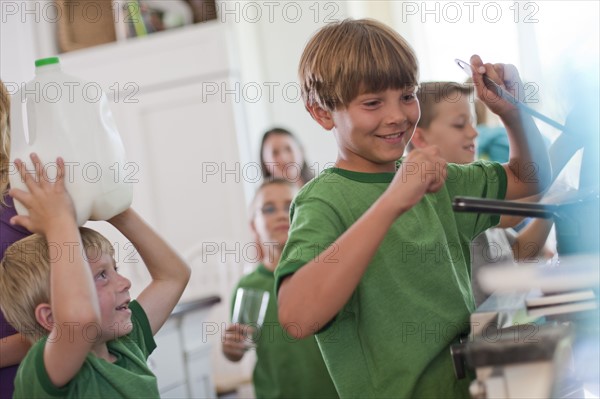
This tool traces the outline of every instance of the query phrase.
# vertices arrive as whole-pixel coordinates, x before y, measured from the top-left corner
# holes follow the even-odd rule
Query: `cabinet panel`
[[[178,328],[177,319],[169,319],[155,337],[157,347],[148,360],[148,364],[157,377],[158,383],[159,391],[163,392],[178,384],[185,384],[186,380],[184,372],[184,368],[183,349]]]
[[[182,384],[163,392],[162,391],[160,395],[162,399],[167,399],[171,398],[176,399],[180,399],[189,397],[187,390],[186,384]]]
[[[210,347],[205,350],[200,350],[194,353],[188,355],[188,385],[190,389],[190,395],[194,398],[214,398],[216,395],[211,373],[211,364]]]
[[[165,32],[149,37],[128,40],[123,43],[104,45],[69,53],[61,54],[61,58],[69,69],[78,72],[78,76],[92,82],[97,82],[106,89],[118,82],[121,89],[128,83],[134,83],[145,90],[151,87],[164,85],[165,81],[176,82],[184,82],[195,79],[201,75],[212,75],[229,71],[231,67],[229,52],[229,33],[227,27],[214,21]]]

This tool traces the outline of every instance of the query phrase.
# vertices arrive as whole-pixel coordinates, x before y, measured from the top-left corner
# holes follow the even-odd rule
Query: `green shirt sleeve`
[[[329,247],[346,229],[339,214],[330,204],[320,198],[297,198],[290,211],[291,222],[289,238],[284,249],[279,263],[275,271],[275,286],[277,294],[283,279],[296,271],[301,267],[314,259],[325,267],[329,264],[338,262],[335,252],[326,258],[320,254]]]
[[[506,173],[502,165],[496,162],[484,161],[478,161],[467,165],[448,164],[448,174],[446,182],[446,186],[451,200],[457,196],[461,196],[503,200],[506,196],[507,182]],[[461,231],[472,239],[485,230],[498,224],[500,219],[500,215],[487,214],[481,213],[475,215],[469,212],[455,212],[455,216],[457,224]]]
[[[147,315],[144,310],[136,300],[130,302],[129,307],[132,312],[132,323],[134,327],[129,335],[132,340],[134,340],[143,352],[146,359],[147,359],[157,346],[155,342]]]

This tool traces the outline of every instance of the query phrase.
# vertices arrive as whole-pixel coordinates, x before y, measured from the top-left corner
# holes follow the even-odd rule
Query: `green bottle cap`
[[[58,64],[59,62],[59,58],[57,57],[48,57],[50,58],[45,58],[36,60],[35,62],[35,66],[37,67],[46,66],[44,65]]]

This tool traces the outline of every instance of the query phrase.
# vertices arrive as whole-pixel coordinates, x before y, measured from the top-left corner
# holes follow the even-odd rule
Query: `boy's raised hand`
[[[488,63],[484,64],[479,55],[473,55],[470,60],[473,71],[473,80],[478,98],[483,101],[490,110],[498,115],[502,115],[506,113],[518,109],[515,105],[499,97],[494,90],[487,87],[482,76],[485,75],[501,87],[509,92],[512,96],[521,101],[524,95],[523,86],[515,65],[498,63],[494,64]]]
[[[67,191],[64,184],[65,168],[64,160],[59,157],[56,162],[57,168],[57,175],[55,179],[51,179],[47,173],[47,168],[44,168],[37,154],[32,153],[30,157],[35,169],[34,175],[27,172],[25,164],[19,159],[15,160],[15,164],[29,191],[11,188],[9,193],[13,198],[22,203],[28,211],[29,215],[16,215],[11,218],[11,223],[20,225],[32,232],[47,235],[50,228],[60,225],[60,221],[71,221],[76,223],[76,216],[72,200]]]
[[[399,214],[403,213],[418,203],[424,195],[428,193],[436,192],[445,184],[447,163],[441,156],[438,146],[430,146],[425,148],[412,150],[402,163],[393,181],[388,189],[396,200],[399,207]]]

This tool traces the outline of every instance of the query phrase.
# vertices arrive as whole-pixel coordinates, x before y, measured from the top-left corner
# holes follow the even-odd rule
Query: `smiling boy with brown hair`
[[[416,94],[418,82],[417,60],[410,46],[392,29],[374,20],[346,20],[323,27],[308,43],[301,58],[299,72],[305,106],[315,120],[335,136],[338,146],[337,164],[306,185],[296,197],[292,206],[290,235],[276,272],[280,322],[289,333],[301,338],[315,333],[329,371],[341,397],[381,398],[386,397],[468,397],[468,381],[456,381],[448,347],[469,329],[468,320],[474,304],[467,261],[470,239],[499,221],[495,216],[453,213],[451,199],[457,195],[504,199],[520,198],[537,192],[545,186],[548,179],[547,157],[539,133],[532,120],[483,86],[482,75],[486,75],[499,84],[510,86],[519,80],[514,66],[483,64],[478,55],[471,58],[478,95],[504,121],[511,138],[511,161],[507,164],[481,162],[465,165],[447,165],[436,147],[417,149],[399,162],[421,116]],[[541,174],[527,181],[535,162]]]

